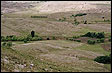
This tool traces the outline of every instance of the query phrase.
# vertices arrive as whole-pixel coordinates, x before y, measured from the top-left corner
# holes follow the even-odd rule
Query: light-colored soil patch
[[[102,48],[103,48],[108,51],[111,50],[111,43],[106,43],[108,44],[101,44]]]

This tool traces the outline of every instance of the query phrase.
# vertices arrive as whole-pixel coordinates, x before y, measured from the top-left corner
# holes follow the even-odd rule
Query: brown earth
[[[103,48],[108,51],[112,50],[111,49],[111,43],[107,44],[101,44],[102,48]]]

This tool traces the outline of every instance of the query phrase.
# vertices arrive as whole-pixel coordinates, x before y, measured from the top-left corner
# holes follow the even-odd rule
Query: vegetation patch
[[[47,18],[47,16],[31,16],[31,18]]]
[[[108,64],[111,64],[111,55],[109,56],[98,56],[98,57],[93,60],[100,63]]]

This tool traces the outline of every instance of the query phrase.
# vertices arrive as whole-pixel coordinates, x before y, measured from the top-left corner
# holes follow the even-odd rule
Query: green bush
[[[4,42],[3,41],[2,46],[6,46],[7,44],[8,43]]]
[[[100,39],[101,43],[104,43],[104,38],[102,38]]]
[[[81,40],[76,40],[77,42],[81,42]]]
[[[101,43],[100,39],[97,39],[97,43]]]
[[[51,38],[54,40],[56,40],[56,38],[54,37]]]
[[[38,37],[37,40],[40,41],[38,40],[43,40],[43,38],[42,37]]]
[[[100,63],[109,64],[111,63],[111,56],[99,56],[93,60]]]
[[[2,46],[5,47],[11,47],[12,46],[12,42],[3,42]]]
[[[76,14],[75,17],[80,16],[88,15],[85,13],[78,13],[80,14]]]
[[[100,38],[102,39],[98,39],[97,42],[98,43],[104,43],[104,38]]]
[[[95,41],[93,40],[88,40],[87,43],[90,44],[95,44]]]
[[[102,39],[100,38],[105,38],[104,33],[104,32],[97,33],[95,32],[89,32],[84,35],[84,36],[93,38],[97,38]]]
[[[111,42],[111,36],[109,39],[109,42]]]
[[[1,41],[5,41],[5,37],[3,36],[1,36]]]
[[[24,37],[20,37],[22,36],[18,37],[17,41],[24,41]]]
[[[68,40],[73,41],[74,41],[74,38],[68,38]]]
[[[38,39],[38,37],[33,37],[31,41],[37,41]]]
[[[1,41],[17,41],[18,38],[14,35],[9,35],[11,36],[8,36],[4,37],[6,36],[1,36]]]
[[[7,42],[7,46],[10,47],[12,46],[12,42]]]
[[[96,38],[100,38],[99,39],[106,37],[104,35],[104,32],[100,32],[99,34],[98,32]]]
[[[28,42],[25,38],[24,41],[24,43],[27,43]]]

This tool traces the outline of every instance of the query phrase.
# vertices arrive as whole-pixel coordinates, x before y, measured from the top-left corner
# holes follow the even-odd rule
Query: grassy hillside
[[[2,71],[25,71],[40,72],[44,72],[48,71],[55,72],[53,71],[59,72],[57,71],[66,72],[70,71],[77,72],[89,72],[87,71],[94,72],[94,71],[97,72],[109,71],[110,69],[109,65],[97,63],[93,61],[94,58],[98,56],[104,55],[103,53],[103,48],[99,47],[95,48],[91,46],[86,49],[87,48],[82,45],[84,45],[83,43],[74,42],[68,41],[54,41],[50,40],[52,41],[46,41],[34,42],[25,44],[14,42],[12,42],[16,44],[12,46],[14,47],[8,48],[2,47],[2,61],[1,65],[2,67]],[[30,69],[30,64],[34,64],[35,65],[31,68]],[[105,52],[105,54],[108,53],[110,52]],[[83,46],[82,50],[81,46]],[[99,51],[101,49],[102,51]],[[99,50],[97,50],[98,48]]]
[[[94,59],[99,56],[111,55],[111,41],[108,40],[111,39],[111,4],[107,2],[89,2],[61,2],[63,3],[57,2],[58,3],[46,1],[48,2],[39,2],[29,3],[31,2],[25,3],[15,3],[17,2],[10,3],[6,2],[2,3],[1,26],[1,36],[9,36],[14,35],[20,37],[19,39],[21,39],[25,36],[29,35],[33,29],[34,32],[35,30],[35,34],[43,38],[41,41],[37,40],[33,41],[28,41],[28,43],[25,43],[23,39],[23,41],[14,41],[8,40],[13,43],[11,47],[4,46],[3,43],[6,42],[6,43],[9,41],[1,41],[1,71],[4,72],[110,72],[111,70],[111,64],[106,64],[95,62]],[[90,39],[93,40],[97,40],[97,38],[83,37],[78,37],[79,41],[75,41],[76,39],[72,41],[66,39],[66,38],[70,38],[86,34],[86,33],[90,32],[104,32],[105,34],[104,42],[100,43],[96,43],[92,45],[91,45],[86,42]],[[53,39],[53,37],[55,38],[57,39]],[[62,8],[57,8],[60,7]]]

